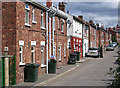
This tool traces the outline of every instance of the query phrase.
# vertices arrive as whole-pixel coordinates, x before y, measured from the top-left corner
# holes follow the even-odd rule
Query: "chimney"
[[[88,22],[91,24],[93,24],[93,21],[91,20]]]
[[[46,4],[48,8],[49,6],[49,9],[52,5],[52,1],[51,0],[47,0]]]
[[[67,14],[69,14],[69,10],[67,10]]]
[[[80,15],[77,17],[83,20],[83,16]]]
[[[97,22],[97,27],[99,27],[99,24]]]
[[[119,28],[119,25],[117,23],[117,28]]]
[[[65,3],[64,2],[60,3],[62,2],[59,2],[59,10],[66,12],[65,11]]]

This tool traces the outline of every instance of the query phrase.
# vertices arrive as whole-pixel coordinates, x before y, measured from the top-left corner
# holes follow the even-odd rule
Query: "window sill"
[[[27,23],[25,23],[25,26],[30,27],[31,27],[31,25]]]
[[[63,57],[66,58],[66,56]]]
[[[41,27],[42,31],[43,30],[47,29],[45,27]]]
[[[58,61],[61,62],[61,60]]]
[[[36,21],[32,21],[33,24],[37,24],[37,22]]]
[[[63,33],[65,32],[61,31],[62,34],[65,34]]]
[[[48,65],[41,64],[41,68],[43,68],[47,66]]]
[[[25,63],[20,62],[19,65],[21,66],[25,66]]]

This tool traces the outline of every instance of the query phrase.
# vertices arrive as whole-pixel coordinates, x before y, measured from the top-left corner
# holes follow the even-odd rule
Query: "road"
[[[118,47],[116,47],[114,51],[107,51],[104,56],[104,58],[95,58],[87,62],[82,64],[78,63],[79,64],[80,64],[77,68],[70,72],[64,75],[49,82],[45,83],[44,82],[44,86],[108,86],[111,81],[113,78],[106,73],[108,73],[110,68],[113,67],[111,68],[115,68],[117,65],[114,63],[117,58],[118,58],[118,54],[116,52],[118,51]]]

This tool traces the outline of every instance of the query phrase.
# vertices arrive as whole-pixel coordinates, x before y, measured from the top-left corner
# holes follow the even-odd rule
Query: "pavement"
[[[14,87],[19,86],[28,86],[34,88],[36,86],[44,85],[44,84],[53,80],[66,74],[70,72],[78,67],[79,67],[79,65],[88,61],[92,59],[94,58],[92,58],[86,57],[88,58],[83,58],[76,62],[76,64],[72,64],[63,66],[60,67],[62,68],[57,69],[56,74],[46,74],[39,76],[37,81],[35,82],[22,82],[14,86]]]

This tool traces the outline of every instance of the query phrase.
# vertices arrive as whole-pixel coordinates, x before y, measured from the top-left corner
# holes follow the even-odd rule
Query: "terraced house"
[[[2,51],[3,54],[9,55],[12,57],[9,59],[13,59],[14,56],[15,60],[15,70],[14,68],[15,75],[14,82],[16,83],[23,82],[24,80],[24,68],[27,63],[36,63],[40,64],[39,71],[38,70],[39,75],[44,74],[48,72],[48,61],[52,55],[55,55],[55,59],[59,62],[57,62],[58,67],[60,65],[65,65],[67,62],[67,27],[66,23],[67,17],[60,12],[61,11],[56,11],[56,9],[51,8],[44,6],[37,2],[26,2],[21,1],[17,2],[3,2],[2,5]]]

